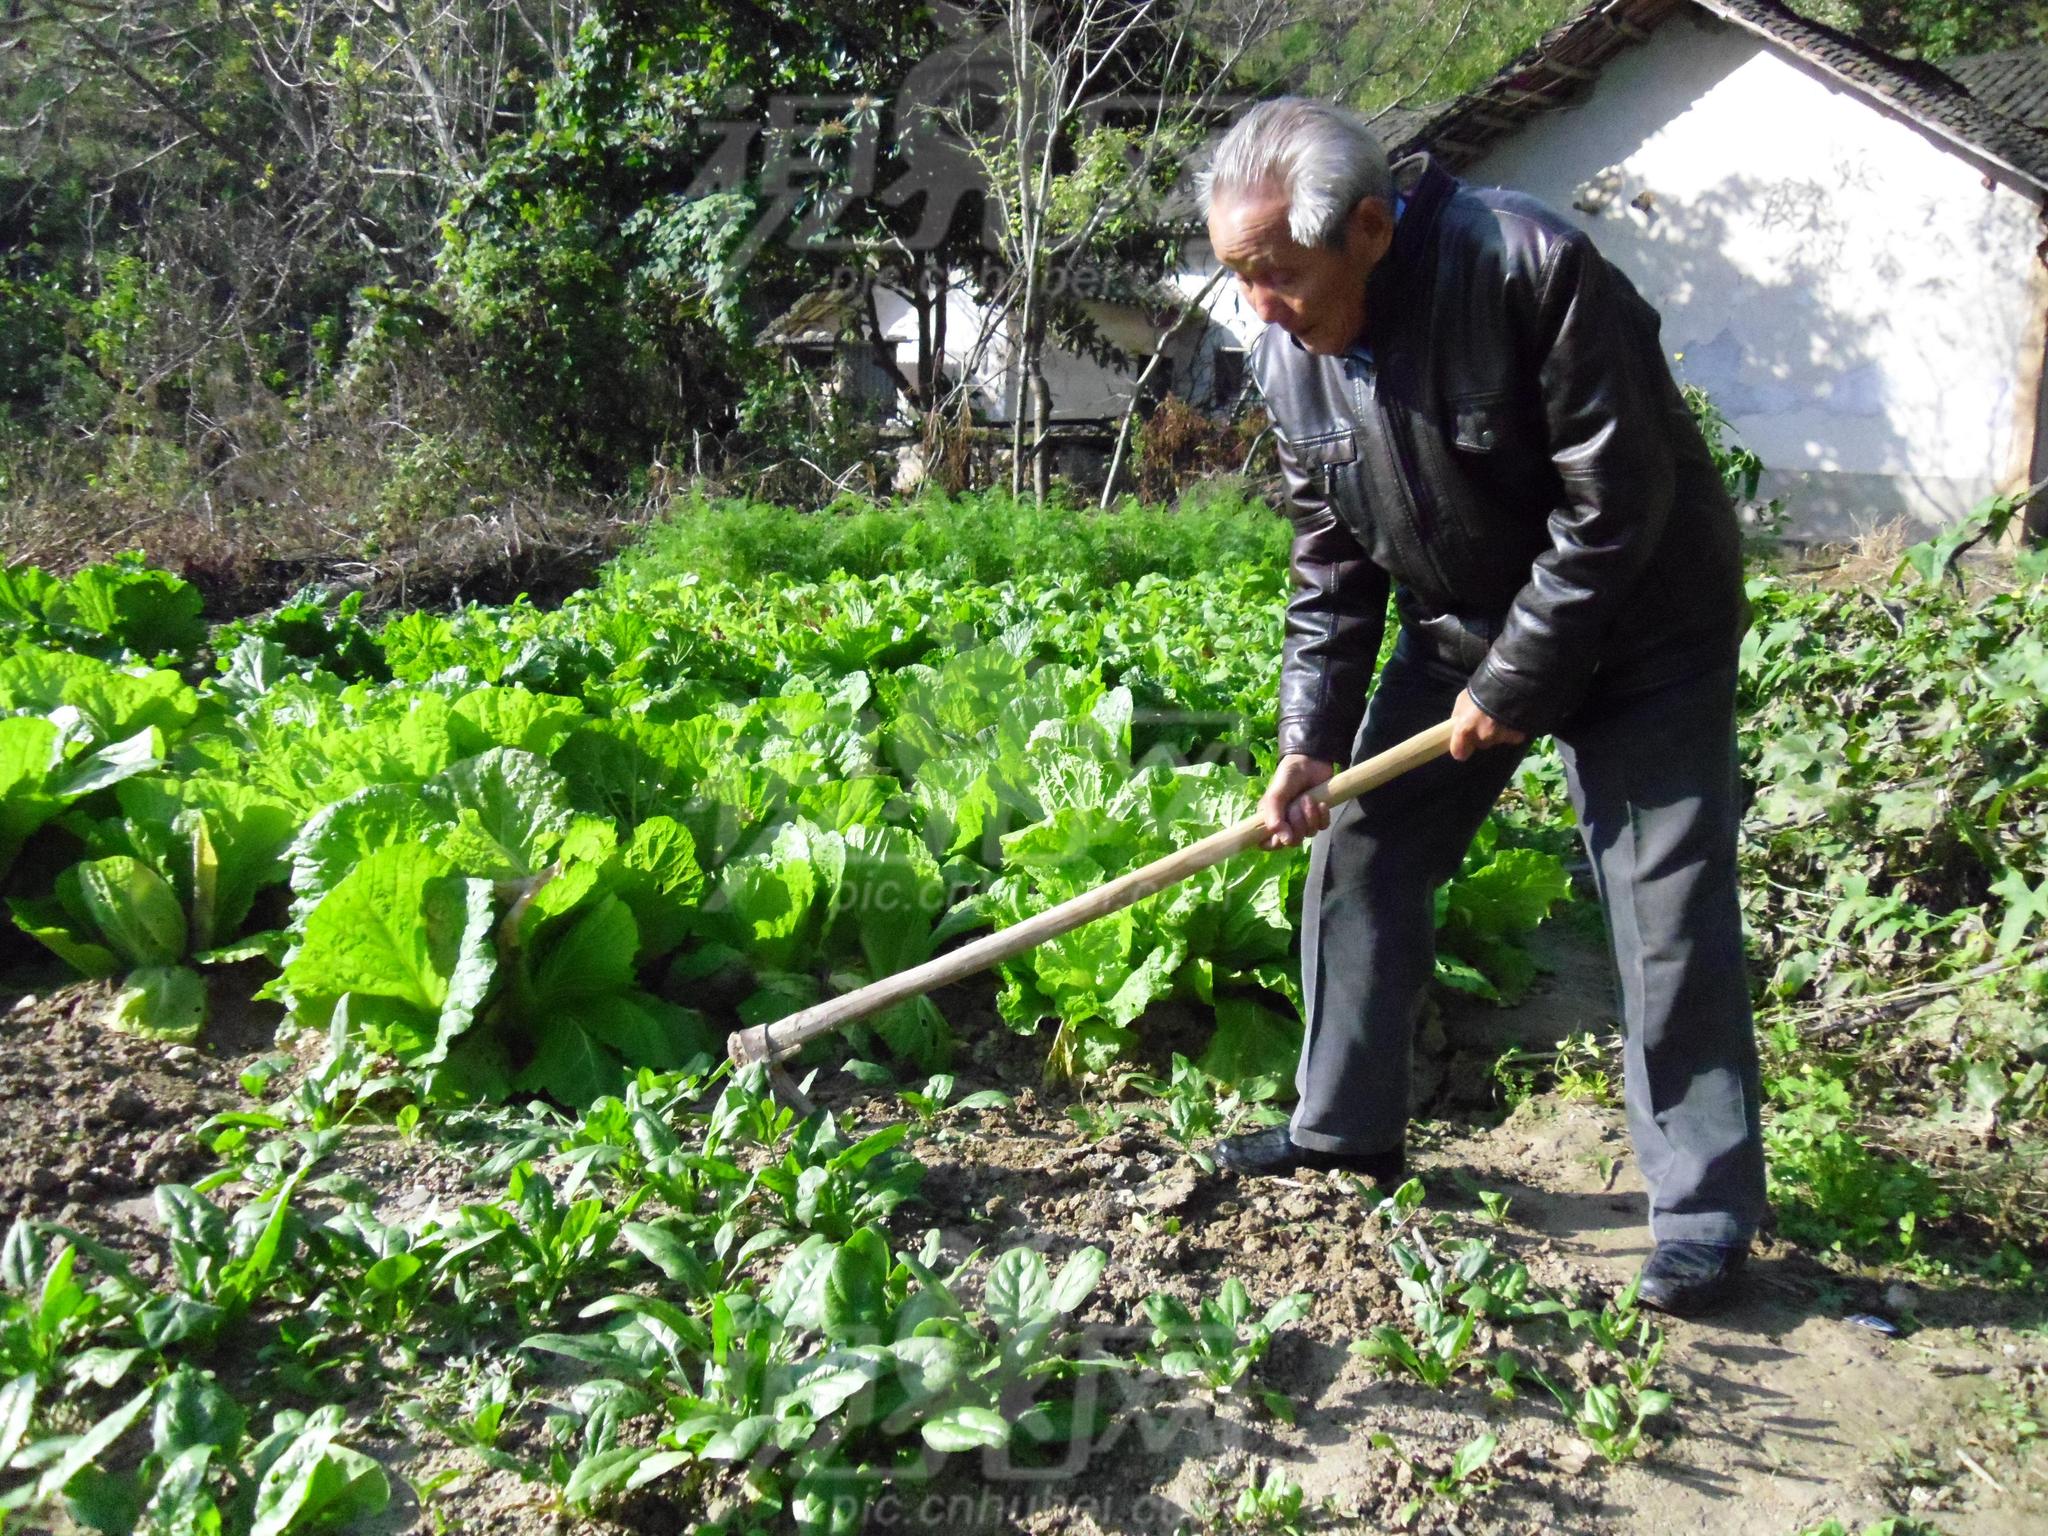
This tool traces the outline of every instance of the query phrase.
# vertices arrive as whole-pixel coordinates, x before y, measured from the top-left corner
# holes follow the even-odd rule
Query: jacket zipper
[[[1434,519],[1434,505],[1414,460],[1412,446],[1405,431],[1399,429],[1390,411],[1376,401],[1382,423],[1400,465],[1410,504],[1414,507],[1417,538],[1426,557],[1428,553],[1428,538]]]
[[[1389,444],[1403,482],[1406,503],[1413,511],[1415,553],[1422,568],[1428,572],[1442,597],[1442,606],[1449,612],[1452,599],[1448,584],[1429,544],[1429,537],[1434,521],[1434,502],[1417,468],[1409,441],[1379,397],[1376,364],[1361,377],[1356,386],[1356,395],[1360,416],[1370,409],[1376,417],[1385,441]],[[1369,403],[1365,397],[1365,377],[1373,378],[1373,398]]]

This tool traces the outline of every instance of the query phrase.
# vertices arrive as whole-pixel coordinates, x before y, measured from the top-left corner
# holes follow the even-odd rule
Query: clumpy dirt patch
[[[111,996],[107,984],[80,984],[40,997],[30,994],[1,999],[0,1028],[0,1213],[54,1219],[119,1248],[135,1248],[139,1230],[153,1228],[148,1198],[158,1184],[188,1181],[210,1169],[212,1161],[190,1133],[209,1116],[242,1102],[237,1076],[269,1038],[249,1025],[244,1013],[228,1012],[191,1045],[167,1044],[116,1031],[97,1022]]]
[[[1878,1277],[1846,1280],[1782,1242],[1761,1247],[1741,1301],[1711,1321],[1662,1320],[1668,1340],[1660,1380],[1675,1400],[1640,1460],[1608,1466],[1535,1385],[1502,1402],[1469,1370],[1443,1390],[1384,1374],[1347,1347],[1377,1325],[1407,1321],[1369,1188],[1337,1174],[1254,1181],[1203,1172],[1173,1144],[1132,1129],[1090,1147],[1074,1135],[1057,1102],[1024,1090],[1014,1112],[963,1118],[954,1132],[922,1143],[927,1203],[898,1213],[905,1243],[937,1224],[952,1260],[1027,1243],[1058,1259],[1091,1244],[1111,1257],[1095,1303],[1081,1318],[1126,1349],[1147,1343],[1139,1303],[1157,1289],[1194,1304],[1235,1275],[1260,1309],[1299,1289],[1311,1297],[1309,1316],[1277,1338],[1250,1385],[1284,1392],[1296,1406],[1291,1426],[1263,1411],[1249,1392],[1215,1402],[1196,1389],[1151,1415],[1137,1414],[1049,1486],[953,1469],[927,1489],[906,1490],[890,1528],[1166,1533],[1233,1503],[1247,1479],[1277,1468],[1302,1486],[1332,1529],[1390,1530],[1411,1499],[1481,1431],[1499,1437],[1484,1489],[1460,1503],[1427,1501],[1410,1528],[1427,1531],[1620,1533],[1683,1528],[1712,1533],[1796,1532],[1835,1517],[1850,1525],[1908,1511],[1955,1535],[2015,1536],[2048,1528],[2048,1457],[2000,1441],[1987,1400],[2023,1398],[2028,1382],[2048,1379],[2048,1334],[2039,1304],[1971,1289],[1905,1290]],[[1422,1136],[1413,1161],[1444,1221],[1428,1231],[1439,1252],[1480,1235],[1527,1263],[1536,1284],[1596,1305],[1624,1289],[1648,1249],[1643,1194],[1630,1164],[1619,1110],[1541,1097],[1497,1129],[1440,1126]],[[1481,1354],[1511,1349],[1562,1381],[1591,1356],[1582,1339],[1505,1327],[1480,1329]],[[1472,1193],[1483,1188],[1512,1198],[1504,1224],[1483,1220]],[[1848,1319],[1866,1310],[1899,1320],[1904,1336],[1890,1339]]]

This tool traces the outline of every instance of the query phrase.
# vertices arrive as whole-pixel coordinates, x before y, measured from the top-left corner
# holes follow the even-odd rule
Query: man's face
[[[1341,247],[1297,245],[1288,229],[1288,206],[1283,193],[1254,190],[1213,203],[1208,222],[1211,244],[1220,262],[1234,270],[1244,300],[1265,323],[1278,324],[1312,353],[1339,355],[1360,338],[1364,329],[1366,279],[1391,244],[1393,218],[1386,204],[1376,199],[1362,199],[1347,215]]]

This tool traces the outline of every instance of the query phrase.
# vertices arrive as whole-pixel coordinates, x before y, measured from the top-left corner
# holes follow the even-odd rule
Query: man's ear
[[[1347,219],[1346,244],[1363,259],[1368,270],[1377,265],[1391,247],[1395,224],[1391,204],[1385,200],[1371,196],[1360,199],[1353,207]]]

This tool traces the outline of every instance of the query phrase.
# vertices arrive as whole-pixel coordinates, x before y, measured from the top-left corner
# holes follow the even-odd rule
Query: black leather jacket
[[[1368,279],[1366,341],[1372,360],[1314,356],[1274,325],[1252,349],[1253,373],[1277,425],[1294,533],[1279,705],[1280,749],[1340,762],[1350,755],[1379,647],[1390,586],[1409,648],[1467,675],[1474,700],[1495,719],[1533,734],[1551,729],[1592,698],[1649,688],[1731,663],[1747,620],[1735,512],[1663,355],[1657,314],[1572,224],[1533,200],[1511,192],[1465,186],[1419,155],[1395,167],[1405,203],[1390,252]]]

